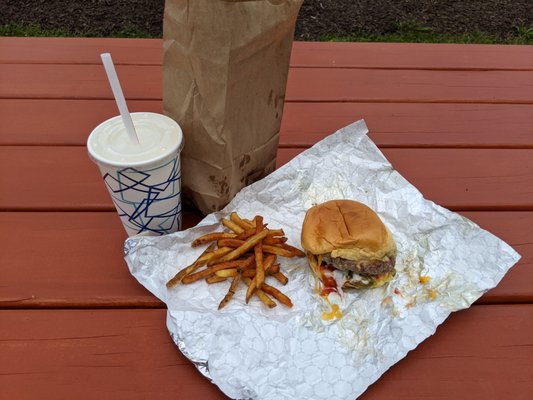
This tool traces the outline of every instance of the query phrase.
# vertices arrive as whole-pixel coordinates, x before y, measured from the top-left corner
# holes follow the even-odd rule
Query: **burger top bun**
[[[312,207],[306,213],[302,228],[301,239],[303,248],[313,255],[329,254],[333,257],[339,257],[355,261],[384,258],[385,256],[396,257],[396,246],[392,235],[376,213],[366,205],[352,200],[333,200]]]

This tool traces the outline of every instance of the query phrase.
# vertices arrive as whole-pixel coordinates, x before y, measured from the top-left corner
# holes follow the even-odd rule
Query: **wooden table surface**
[[[74,39],[0,38],[0,349],[0,399],[221,399],[226,397],[207,381],[177,349],[166,331],[164,305],[143,288],[129,273],[122,254],[125,233],[95,166],[87,157],[85,143],[91,128],[117,112],[99,57],[100,52],[111,51],[131,110],[161,112],[161,40],[134,39]],[[455,313],[431,336],[369,388],[361,399],[532,399],[533,382],[533,46],[330,43],[294,43],[278,157],[278,167],[337,128],[364,117],[371,137],[398,171],[421,190],[425,197],[461,214],[510,243],[523,257],[495,288],[484,295],[470,309]],[[199,213],[188,210],[183,217],[186,228],[200,221]]]

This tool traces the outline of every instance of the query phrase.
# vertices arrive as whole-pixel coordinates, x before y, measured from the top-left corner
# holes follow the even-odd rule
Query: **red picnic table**
[[[221,391],[204,378],[174,345],[165,326],[165,307],[130,275],[123,258],[124,231],[95,165],[88,159],[85,143],[89,133],[98,123],[118,113],[99,58],[100,52],[111,51],[131,110],[162,112],[162,40],[120,39],[0,38],[0,367],[0,399],[154,399],[225,398]],[[328,134],[362,117],[370,128],[370,135],[396,169],[423,192],[425,197],[462,214],[506,241],[523,256],[495,289],[489,291],[470,308],[453,314],[438,330],[368,389],[361,399],[531,399],[533,391],[533,89],[533,46],[347,43],[296,43],[293,49],[277,162],[278,167]],[[185,210],[184,228],[194,226],[202,217],[196,210]]]

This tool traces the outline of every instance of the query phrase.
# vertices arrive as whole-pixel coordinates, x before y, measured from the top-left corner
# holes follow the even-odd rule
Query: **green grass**
[[[533,42],[533,26],[529,27],[519,26],[515,28],[516,32],[518,36],[519,37],[529,41],[530,44],[532,40]]]
[[[7,24],[3,25],[0,25],[0,36],[8,36],[31,37],[55,37],[64,37],[71,36],[70,32],[66,30],[60,29],[55,29],[43,30],[40,26],[36,25],[32,25],[24,26],[16,24]]]
[[[381,35],[371,35],[361,34],[352,36],[342,37],[331,35],[322,35],[319,40],[324,41],[357,42],[396,42],[419,43],[456,43],[479,44],[514,44],[529,45],[533,44],[533,27],[514,27],[506,37],[500,37],[480,32],[457,34],[444,34],[435,32],[432,28],[415,21],[404,21],[398,23],[395,32]],[[118,31],[107,35],[94,31],[77,31],[73,32],[63,29],[45,29],[37,25],[6,24],[0,26],[0,36],[47,37],[109,37],[132,38],[152,38],[156,37],[133,27],[123,27]]]
[[[320,39],[324,41],[365,42],[397,42],[420,43],[452,43],[475,44],[520,44],[522,45],[533,44],[533,27],[514,27],[507,37],[501,37],[481,32],[476,32],[457,34],[445,34],[434,32],[433,28],[424,25],[416,21],[411,20],[399,22],[396,26],[396,32],[380,35],[367,35],[363,34],[346,37],[341,37],[330,35],[323,35]]]
[[[139,30],[134,27],[124,27],[110,35],[104,35],[101,33],[95,31],[83,30],[73,32],[63,29],[45,29],[37,25],[4,24],[6,25],[0,25],[0,36],[34,37],[109,37],[132,38],[152,38],[153,36],[143,31]]]
[[[319,39],[322,41],[357,42],[394,42],[417,43],[445,43],[468,44],[514,44],[529,45],[533,44],[533,38],[515,36],[517,37],[502,38],[491,36],[480,32],[478,33],[472,33],[452,35],[442,34],[401,34],[397,33],[380,35],[361,35],[346,37],[338,37],[330,35],[324,35]]]

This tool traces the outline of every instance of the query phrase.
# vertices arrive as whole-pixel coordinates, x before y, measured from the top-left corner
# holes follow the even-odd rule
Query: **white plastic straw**
[[[124,96],[110,53],[102,53],[101,57],[108,79],[110,85],[115,98],[115,100],[119,110],[128,135],[132,141],[138,144],[139,140],[130,114]]]

